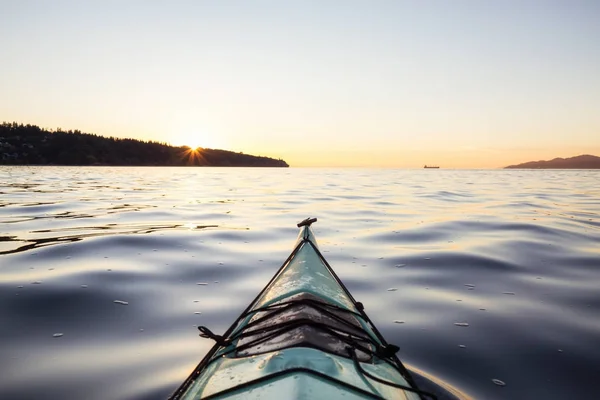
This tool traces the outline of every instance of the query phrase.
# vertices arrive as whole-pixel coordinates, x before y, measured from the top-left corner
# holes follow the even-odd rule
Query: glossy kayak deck
[[[204,329],[204,336],[213,338],[218,342],[172,398],[189,400],[206,398],[225,399],[303,399],[326,398],[330,400],[374,398],[422,400],[410,376],[368,319],[360,303],[356,303],[320,253],[309,225],[302,227],[294,251],[278,272],[237,321],[222,337]]]

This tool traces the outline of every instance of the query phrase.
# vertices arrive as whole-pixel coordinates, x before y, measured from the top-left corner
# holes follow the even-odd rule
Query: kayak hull
[[[371,382],[357,373],[352,360],[310,348],[294,347],[271,353],[236,359],[224,358],[212,364],[202,377],[195,382],[194,386],[183,399],[198,399],[224,392],[234,387],[239,387],[226,396],[234,395],[241,392],[243,396],[260,393],[260,399],[282,398],[282,392],[286,399],[304,399],[315,398],[315,392],[306,390],[305,383],[310,382],[316,385],[329,399],[366,398],[375,398],[371,394],[386,398],[412,399],[416,400],[421,398],[416,394],[407,392],[405,396],[398,394],[399,390],[376,382]],[[364,368],[385,379],[393,380],[406,385],[407,381],[399,379],[397,371],[387,364],[364,364]],[[219,395],[218,399],[236,398]],[[275,374],[276,378],[264,380]],[[249,382],[256,382],[256,384],[245,385]],[[271,391],[275,397],[270,397]],[[323,375],[330,378],[326,380]],[[355,397],[349,397],[351,393]]]
[[[409,374],[393,353],[382,356],[389,347],[365,314],[360,303],[356,302],[320,253],[310,225],[302,227],[293,252],[269,283],[228,331],[222,337],[211,333],[207,336],[217,340],[216,345],[172,398],[191,400],[208,398],[223,399],[302,399],[325,398],[329,400],[374,398],[418,400],[422,399]]]

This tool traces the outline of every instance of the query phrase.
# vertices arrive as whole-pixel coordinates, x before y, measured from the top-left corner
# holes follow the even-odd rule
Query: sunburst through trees
[[[195,148],[195,149],[189,147],[182,153],[182,157],[187,165],[205,165],[209,164],[205,158],[203,154],[203,148],[199,147]]]

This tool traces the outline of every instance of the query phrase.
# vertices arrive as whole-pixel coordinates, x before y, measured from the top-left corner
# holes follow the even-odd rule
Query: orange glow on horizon
[[[584,154],[588,154],[600,156],[600,147],[577,147],[573,146],[559,150],[552,148],[531,149],[517,148],[511,149],[475,148],[471,149],[443,150],[436,149],[428,150],[413,150],[407,149],[395,151],[387,149],[347,151],[331,149],[327,150],[316,150],[308,152],[290,151],[283,150],[279,151],[274,150],[264,155],[285,160],[292,167],[389,168],[421,168],[425,165],[438,165],[443,169],[495,169],[531,161],[550,160],[558,157],[567,158]],[[248,154],[255,154],[249,150]]]

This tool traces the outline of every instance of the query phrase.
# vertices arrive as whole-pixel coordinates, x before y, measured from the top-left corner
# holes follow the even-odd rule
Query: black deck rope
[[[208,328],[205,326],[198,326],[198,330],[201,331],[200,336],[204,338],[208,338],[212,339],[220,346],[225,347],[229,345],[230,344],[230,340],[229,339],[225,339],[223,336],[215,334]]]
[[[341,332],[351,337],[355,337],[365,342],[370,342],[377,349],[381,349],[377,353],[378,356],[389,357],[389,354],[394,354],[400,349],[396,346],[382,345],[373,340],[363,329],[360,325],[358,326],[327,309],[329,309],[357,316],[362,318],[362,316],[354,311],[343,308],[336,305],[312,299],[306,299],[304,298],[285,301],[258,308],[241,315],[239,319],[243,319],[250,315],[254,315],[260,312],[265,312],[272,311],[249,323],[241,330],[227,338],[223,336],[214,334],[210,329],[204,326],[197,327],[201,332],[200,336],[206,338],[211,338],[221,346],[226,347],[234,341],[245,337],[254,336],[274,331],[279,334],[282,334],[289,330],[302,325],[310,325],[330,331]],[[322,315],[326,316],[355,331],[351,332],[306,318],[289,320],[252,330],[251,328],[273,318],[277,315],[300,305],[307,305],[319,311]],[[358,334],[355,332],[363,332],[364,336]],[[388,352],[393,349],[392,353]]]
[[[389,349],[374,341],[368,335],[362,336],[356,334],[337,327],[333,327],[325,323],[303,318],[290,320],[252,331],[243,331],[231,338],[225,339],[225,348],[235,340],[250,337],[266,334],[239,346],[233,347],[219,354],[219,356],[227,355],[235,352],[239,352],[256,346],[271,339],[303,326],[310,326],[325,332],[339,340],[371,356],[375,355],[381,358],[384,357]],[[202,337],[214,339],[215,341],[220,340],[221,336],[212,334],[210,335],[201,334]],[[281,346],[277,350],[281,350],[292,347],[298,347],[298,345]],[[203,332],[209,329],[202,326],[197,328]],[[322,351],[329,352],[329,351],[320,348]],[[355,329],[354,325],[348,324]],[[374,348],[367,347],[369,344]],[[361,344],[366,342],[367,346]]]
[[[213,333],[207,328],[202,326],[197,328],[202,332],[201,337],[209,338],[222,343],[222,348],[230,345],[236,340],[249,337],[260,336],[255,339],[241,345],[233,347],[219,353],[219,357],[214,357],[205,364],[204,368],[222,357],[234,353],[238,354],[246,349],[253,348],[285,333],[303,326],[310,326],[326,333],[343,343],[365,354],[372,359],[375,355],[389,364],[402,375],[400,367],[394,360],[394,354],[400,349],[396,346],[388,344],[383,345],[374,340],[367,332],[361,331],[362,327],[358,327],[351,322],[336,315],[322,306],[329,306],[329,304],[311,299],[298,299],[287,301],[253,310],[254,311],[274,311],[255,321],[250,322],[245,328],[225,340],[222,336]],[[288,320],[261,328],[253,330],[247,329],[250,325],[254,325],[296,306],[306,304],[318,309],[321,313],[335,318],[341,323],[350,328],[350,331],[321,322],[305,318]],[[321,351],[345,357],[345,354],[334,353],[328,349],[305,343],[276,348],[280,350],[296,347],[314,347]],[[351,314],[356,314],[355,312],[341,308],[332,304],[330,308],[344,310]],[[266,350],[262,352],[254,352],[253,355],[257,355],[271,352],[274,350]],[[356,331],[364,333],[364,335],[357,335]],[[242,320],[246,316],[241,316]],[[254,313],[250,311],[249,315]]]
[[[287,321],[268,327],[275,331],[265,337],[262,337],[238,347],[232,348],[220,354],[219,358],[215,358],[209,362],[209,364],[221,357],[234,352],[238,352],[257,345],[298,327],[307,325],[317,327],[334,336],[341,341],[349,345],[347,348],[348,358],[352,359],[358,372],[370,379],[385,385],[412,392],[437,400],[436,396],[428,392],[422,391],[409,386],[403,385],[388,381],[371,374],[362,368],[356,352],[357,349],[371,356],[377,356],[390,365],[399,372],[401,372],[396,364],[390,358],[399,348],[394,345],[383,346],[373,341],[367,336],[368,341],[363,337],[358,337],[323,323],[305,319]],[[356,339],[361,340],[365,342],[370,341],[375,346],[375,351],[365,347],[356,341]],[[243,333],[238,337],[252,336],[263,333],[261,329],[257,331]],[[214,334],[205,328],[201,331],[207,331],[211,333],[201,336],[214,339],[222,337]],[[278,371],[283,374],[291,373],[291,370]],[[246,386],[247,383],[234,387],[237,389]],[[346,337],[337,332],[338,331],[349,335]],[[276,374],[270,374],[268,377],[274,378]],[[320,348],[318,349],[322,351],[329,352]],[[265,353],[272,352],[267,350]]]
[[[272,311],[250,322],[240,331],[229,338],[232,341],[236,339],[241,332],[246,331],[250,331],[250,328],[260,324],[265,321],[271,319],[275,316],[298,306],[303,305],[309,306],[317,310],[323,315],[325,315],[343,324],[350,326],[359,331],[363,331],[363,328],[359,325],[355,325],[327,309],[330,309],[363,318],[360,314],[350,310],[340,307],[336,305],[312,299],[307,299],[295,299],[269,305],[252,310],[241,317],[241,319],[245,318],[248,316],[257,314],[259,312],[265,312]],[[364,335],[368,335],[366,331]]]

